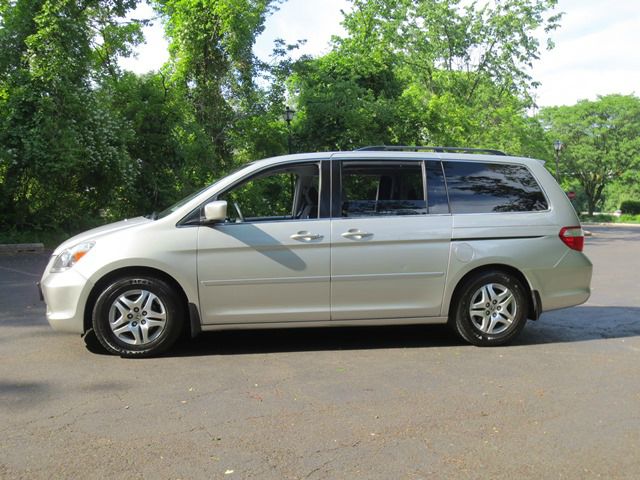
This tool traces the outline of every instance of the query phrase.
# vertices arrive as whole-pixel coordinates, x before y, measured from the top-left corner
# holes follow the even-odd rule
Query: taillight
[[[562,227],[559,233],[559,238],[570,248],[577,251],[582,251],[584,246],[584,234],[582,228],[579,226],[571,226],[569,227]]]

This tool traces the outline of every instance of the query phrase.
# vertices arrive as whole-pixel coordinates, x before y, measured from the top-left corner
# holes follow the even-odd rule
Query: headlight
[[[55,273],[64,271],[72,267],[76,263],[90,250],[95,246],[95,242],[93,241],[81,243],[63,251],[57,256],[51,269],[51,272]]]

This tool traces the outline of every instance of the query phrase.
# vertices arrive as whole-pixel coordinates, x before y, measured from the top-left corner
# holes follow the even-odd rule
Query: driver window
[[[277,167],[257,175],[221,194],[217,199],[227,201],[227,221],[232,223],[305,219],[318,219],[319,192],[319,164],[299,164],[285,167]]]

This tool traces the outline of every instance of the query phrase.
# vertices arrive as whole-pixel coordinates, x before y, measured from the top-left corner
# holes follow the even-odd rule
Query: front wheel
[[[478,346],[492,346],[503,345],[510,342],[520,333],[526,322],[528,306],[525,288],[519,280],[510,274],[498,271],[489,271],[477,275],[466,281],[461,287],[450,323],[456,332],[468,342]]]
[[[183,326],[184,310],[179,297],[167,283],[160,279],[144,276],[133,276],[115,280],[105,288],[99,296],[93,309],[92,322],[94,331],[99,342],[108,352],[125,357],[145,357],[159,354],[169,348],[177,339]]]

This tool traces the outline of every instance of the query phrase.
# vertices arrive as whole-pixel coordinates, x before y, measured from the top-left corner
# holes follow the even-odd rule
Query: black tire
[[[116,279],[105,287],[95,303],[92,315],[92,325],[96,336],[101,345],[110,353],[130,358],[155,356],[165,351],[173,345],[179,336],[183,327],[185,315],[181,299],[171,286],[164,281],[153,277],[140,275]],[[148,306],[149,313],[143,308]]]
[[[454,331],[466,341],[477,346],[496,346],[508,344],[519,334],[525,325],[528,314],[528,308],[527,291],[519,279],[508,273],[492,270],[480,273],[465,281],[460,287],[455,297],[449,322]],[[482,317],[485,316],[487,322],[491,325],[491,319],[497,317],[496,327],[481,329],[485,324]],[[495,301],[489,296],[488,292],[499,293],[506,297],[501,303],[496,297]],[[482,308],[477,307],[474,311],[485,310],[472,316],[471,310],[472,300],[476,306],[482,303]],[[504,306],[509,298],[505,288],[513,295],[513,301]],[[506,309],[500,311],[499,305]]]

